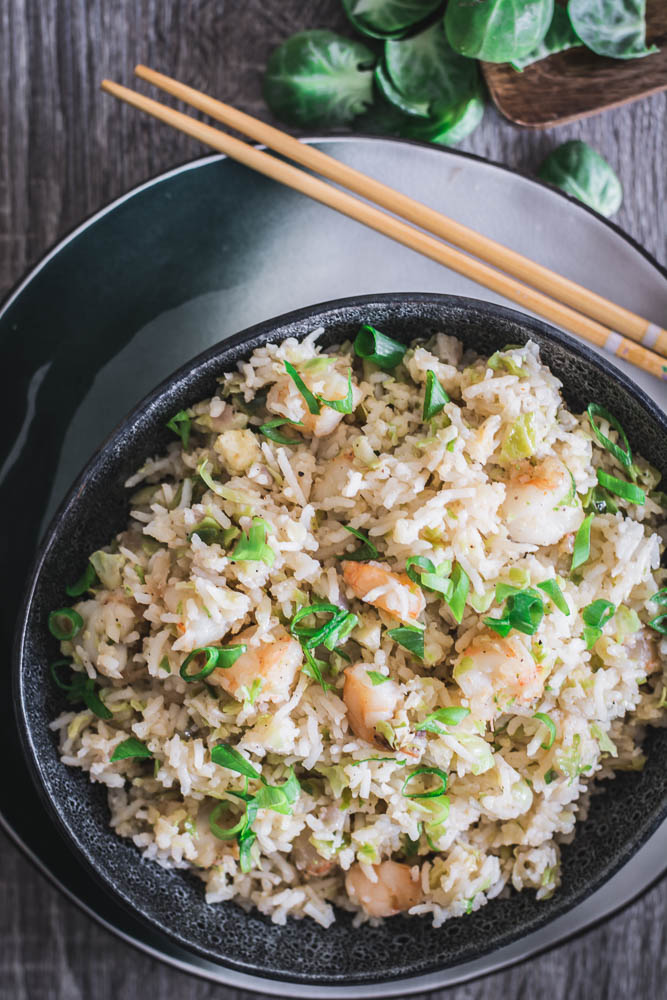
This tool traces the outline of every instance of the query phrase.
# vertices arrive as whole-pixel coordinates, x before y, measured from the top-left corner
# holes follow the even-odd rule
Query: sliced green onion
[[[223,742],[215,746],[211,751],[211,760],[218,765],[234,771],[252,779],[260,779],[261,775],[245,757],[240,752],[230,745]]]
[[[284,363],[287,372],[304,399],[311,414],[316,415],[320,414],[321,410],[321,406],[319,401],[315,395],[310,391],[297,371],[290,362],[286,361]]]
[[[599,404],[591,403],[587,408],[589,420],[595,435],[602,445],[629,471],[633,465],[631,448],[624,430],[616,418],[607,410]],[[602,433],[595,422],[595,416],[600,416],[615,428],[625,448],[623,448],[613,442]]]
[[[386,634],[394,641],[413,655],[422,660],[424,659],[424,630],[413,626],[401,626],[396,628],[388,630]]]
[[[229,557],[230,561],[260,561],[271,567],[275,560],[275,552],[266,542],[267,531],[272,529],[262,517],[253,517],[248,534],[243,533]]]
[[[452,706],[450,707],[440,708],[427,716],[422,722],[415,726],[415,731],[427,731],[442,735],[446,732],[442,729],[440,724],[447,726],[456,726],[465,718],[470,714],[470,709],[463,706]]]
[[[552,768],[546,772],[544,776],[544,780],[547,785],[553,782],[557,777],[557,772]]]
[[[664,624],[665,619],[667,619],[667,611],[657,616],[648,623],[651,628],[663,635],[667,635],[667,625]]]
[[[321,645],[332,651],[336,645],[342,643],[356,626],[358,622],[357,616],[335,605],[323,603],[300,608],[296,613],[289,626],[291,634],[299,639],[304,649],[309,650]],[[297,628],[298,622],[305,618],[317,614],[331,614],[330,620],[318,628],[303,626]]]
[[[405,780],[400,791],[404,797],[411,799],[425,799],[434,798],[444,793],[447,788],[447,774],[442,770],[436,767],[425,766],[415,769]],[[435,775],[439,780],[439,785],[430,791],[418,793],[409,793],[405,791],[406,788],[413,779],[423,774]]]
[[[534,635],[541,623],[544,615],[544,604],[539,594],[532,588],[518,590],[505,584],[498,584],[496,590],[497,598],[506,597],[506,605],[504,613],[500,618],[488,617],[483,619],[483,623],[503,637],[507,635],[512,628],[525,634]]]
[[[555,724],[549,715],[545,713],[538,712],[533,715],[533,719],[537,720],[546,727],[549,733],[546,743],[540,743],[542,749],[549,750],[552,746],[556,738],[557,733]]]
[[[112,762],[130,758],[152,758],[153,754],[144,743],[134,737],[130,737],[116,746],[110,760]]]
[[[343,526],[346,530],[360,540],[363,544],[351,553],[345,553],[336,557],[338,560],[353,561],[366,561],[378,559],[379,552],[376,547],[363,532],[350,526]]]
[[[620,479],[598,468],[597,471],[597,477],[599,484],[611,493],[631,503],[641,505],[645,504],[646,496],[644,490],[639,487],[635,484]]]
[[[366,324],[361,327],[354,341],[354,349],[357,356],[374,363],[384,370],[392,370],[401,362],[407,350],[406,346],[385,335],[370,325]]]
[[[84,625],[84,621],[81,615],[72,608],[65,607],[51,612],[48,617],[48,627],[51,633],[57,640],[62,641],[72,640],[80,633]]]
[[[449,601],[453,594],[454,586],[452,579],[450,579],[451,565],[448,561],[437,568],[431,560],[422,556],[411,556],[406,561],[405,570],[410,580],[420,586],[430,591],[442,594],[445,600]]]
[[[592,513],[585,517],[582,523],[576,533],[574,541],[571,568],[571,572],[586,563],[590,555],[590,542],[591,526],[594,514]]]
[[[602,599],[597,599],[582,610],[582,617],[586,625],[597,627],[602,627],[612,618],[616,611],[616,606],[608,600]]]
[[[657,592],[649,598],[649,600],[661,606],[667,604],[667,588],[663,588]]]
[[[202,520],[188,535],[188,542],[195,536],[199,537],[206,545],[211,545],[222,541],[225,529],[211,516],[205,516]]]
[[[251,849],[256,839],[256,834],[250,830],[247,829],[238,836],[239,852],[239,862],[241,870],[244,874],[250,872],[252,868]]]
[[[218,839],[225,840],[235,839],[240,832],[246,827],[246,812],[244,810],[239,820],[232,826],[227,828],[223,828],[218,825],[217,820],[223,809],[225,810],[231,808],[231,803],[225,800],[218,803],[209,815],[209,826],[211,831]]]
[[[112,712],[106,707],[97,693],[94,679],[81,672],[72,671],[71,681],[68,685],[59,679],[57,671],[59,667],[66,665],[71,669],[71,661],[63,659],[50,664],[51,675],[58,687],[67,692],[67,700],[71,703],[83,702],[90,711],[100,718],[106,720],[112,718]]]
[[[584,638],[587,650],[591,650],[602,635],[602,631],[601,627],[585,625],[583,629],[583,638]]]
[[[446,599],[451,612],[458,624],[462,622],[466,599],[469,591],[469,578],[459,563],[455,563],[452,571],[451,578],[453,589],[451,596]]]
[[[247,644],[235,644],[223,647],[217,649],[217,657],[216,668],[221,669],[229,669],[247,650]]]
[[[293,446],[299,443],[299,439],[287,436],[276,429],[285,425],[289,425],[303,427],[302,421],[295,421],[288,418],[277,418],[262,424],[259,428],[259,432],[264,436],[277,443]]]
[[[232,666],[241,655],[247,651],[247,647],[244,643],[220,648],[211,646],[199,648],[192,651],[183,662],[180,669],[180,675],[187,683],[203,680],[217,668],[226,669]],[[191,662],[201,655],[205,656],[205,662],[201,670],[195,673],[189,673],[188,668]]]
[[[588,491],[583,503],[584,510],[588,513],[606,514],[607,513],[614,514],[618,512],[618,507],[607,490],[598,485]]]
[[[304,648],[305,663],[301,667],[301,672],[319,684],[324,692],[328,691],[332,686],[323,679],[323,672],[327,667],[326,662],[315,657],[310,649]]]
[[[560,588],[555,579],[549,579],[537,584],[539,589],[543,590],[549,597],[555,606],[566,616],[570,616],[570,609]]]
[[[346,395],[343,399],[327,400],[322,397],[318,397],[320,403],[336,411],[345,414],[351,414],[354,408],[353,390],[352,386],[351,369],[348,369],[348,382]]]
[[[211,674],[217,668],[218,652],[218,648],[210,646],[195,649],[186,657],[181,666],[180,671],[180,676],[188,683],[202,680]],[[191,675],[187,670],[191,662],[203,655],[205,658],[204,666],[197,672]]]
[[[186,450],[188,449],[191,431],[191,419],[185,410],[182,410],[177,413],[166,423],[166,427],[174,432],[181,440],[183,448]]]
[[[82,575],[74,584],[70,585],[65,588],[67,595],[71,597],[76,597],[80,596],[89,590],[97,580],[97,574],[92,564],[89,561]]]
[[[440,383],[433,371],[429,370],[427,373],[423,409],[423,421],[427,421],[441,412],[445,405],[450,402],[450,398]]]
[[[367,674],[371,680],[373,686],[377,686],[386,682],[390,680],[389,676],[387,676],[377,671],[371,670],[366,670]]]

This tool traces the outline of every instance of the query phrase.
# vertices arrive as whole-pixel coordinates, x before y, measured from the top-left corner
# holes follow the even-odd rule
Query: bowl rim
[[[567,352],[592,364],[602,376],[618,383],[629,396],[658,423],[663,433],[667,432],[667,415],[645,392],[611,362],[605,367],[604,359],[586,344],[539,318],[499,304],[471,297],[430,292],[389,292],[334,299],[293,310],[262,321],[216,343],[186,362],[147,393],[109,433],[90,457],[60,503],[40,541],[27,578],[16,627],[11,659],[12,695],[20,739],[35,789],[73,856],[83,861],[88,872],[110,897],[126,911],[131,905],[126,896],[97,869],[61,814],[45,783],[32,740],[31,725],[24,698],[22,665],[24,657],[29,615],[42,569],[62,518],[101,459],[166,391],[197,368],[219,359],[259,337],[278,344],[292,334],[286,331],[283,337],[271,338],[272,332],[296,324],[308,322],[312,329],[326,325],[326,316],[364,308],[415,305],[465,309],[467,313],[478,313],[491,320],[495,317],[513,322],[556,343]],[[160,930],[174,944],[222,967],[261,979],[314,986],[331,987],[392,983],[449,968],[451,963],[432,963],[419,969],[396,974],[382,974],[361,978],[354,976],[335,978],[270,971],[216,955],[179,936],[141,911],[134,909],[132,914],[152,931]],[[659,809],[643,827],[640,836],[594,879],[549,913],[531,919],[526,927],[516,927],[496,937],[492,943],[460,961],[478,958],[518,940],[568,912],[611,878],[645,843],[667,816],[666,796]]]

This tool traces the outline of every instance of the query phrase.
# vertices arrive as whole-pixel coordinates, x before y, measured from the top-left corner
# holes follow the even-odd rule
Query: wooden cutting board
[[[583,46],[553,55],[530,66],[520,73],[507,64],[482,63],[482,70],[493,101],[502,114],[515,123],[525,126],[542,128],[572,121],[667,89],[667,0],[647,0],[647,42],[658,46],[661,51],[645,58],[626,60],[613,60],[598,56]]]

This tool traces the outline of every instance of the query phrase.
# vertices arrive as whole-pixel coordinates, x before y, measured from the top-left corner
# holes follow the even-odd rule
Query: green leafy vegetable
[[[84,625],[84,621],[80,614],[72,608],[65,607],[51,612],[48,617],[48,627],[51,633],[57,640],[62,641],[72,640],[80,633]]]
[[[549,734],[546,743],[541,743],[541,747],[546,750],[549,750],[552,746],[556,738],[557,732],[555,724],[549,715],[545,713],[540,712],[533,714],[533,718],[537,720],[547,728]]]
[[[361,327],[356,336],[354,343],[354,349],[357,356],[370,361],[387,371],[393,370],[402,360],[407,349],[404,345],[383,334],[370,325],[366,324]]]
[[[450,400],[450,398],[439,382],[434,372],[430,370],[427,373],[423,409],[423,420],[426,421],[440,413],[444,407]]]
[[[301,672],[318,683],[325,692],[331,688],[331,684],[327,683],[324,679],[323,672],[327,667],[326,661],[316,658],[310,649],[302,647],[304,650],[305,661],[302,665]]]
[[[186,657],[181,666],[180,671],[180,677],[188,683],[205,680],[216,668],[229,669],[241,655],[247,651],[247,647],[244,643],[222,647],[209,646],[195,649]],[[204,656],[204,665],[198,672],[190,673],[188,668],[192,662],[200,658]]]
[[[431,767],[425,766],[416,768],[405,780],[402,786],[401,791],[404,797],[411,799],[428,799],[437,797],[441,795],[446,791],[447,785],[447,774],[442,770],[436,767]],[[406,789],[413,780],[420,775],[434,775],[438,778],[439,784],[434,788],[429,791],[408,793]]]
[[[565,8],[556,4],[551,23],[546,35],[540,44],[525,56],[511,59],[512,67],[520,72],[529,65],[556,53],[568,50],[581,44],[580,40],[572,27]]]
[[[152,758],[153,754],[144,743],[134,737],[130,737],[116,746],[110,760],[112,762],[130,758]]]
[[[445,734],[445,730],[441,726],[448,726],[455,727],[465,718],[470,714],[470,709],[463,706],[453,706],[449,707],[441,708],[430,714],[420,723],[415,726],[415,731],[426,731],[435,733],[439,735]]]
[[[343,6],[347,15],[354,27],[362,33],[375,38],[385,38],[399,35],[437,9],[442,0],[343,0]]]
[[[599,468],[596,471],[599,484],[609,492],[631,503],[641,505],[645,503],[646,497],[645,492],[635,484],[620,479]]]
[[[538,175],[542,180],[550,183],[583,202],[605,217],[613,215],[620,207],[623,195],[621,184],[616,174],[604,158],[584,142],[580,140],[570,140],[555,149],[543,162],[539,168]]]
[[[453,48],[462,55],[491,62],[507,62],[524,57],[536,49],[544,39],[552,20],[554,7],[554,0],[471,0],[449,0],[445,16],[445,27],[448,39]]]
[[[264,436],[277,443],[293,446],[299,443],[300,439],[288,436],[280,432],[277,428],[286,425],[303,427],[302,421],[295,421],[288,418],[277,418],[260,425],[259,432]]]
[[[569,0],[567,11],[574,31],[584,44],[598,55],[619,59],[628,59],[647,56],[659,50],[654,46],[646,47],[646,0]]]
[[[438,21],[426,30],[402,41],[387,41],[385,45],[385,67],[377,67],[376,81],[384,97],[397,111],[397,119],[390,131],[395,131],[402,135],[451,145],[462,140],[478,125],[483,113],[483,99],[476,63],[456,53],[447,40],[442,22]]]
[[[97,580],[97,575],[95,569],[89,561],[86,568],[80,578],[73,584],[66,587],[66,594],[71,597],[76,597],[80,596],[89,590]]]
[[[388,630],[387,635],[413,655],[422,660],[424,659],[424,634],[423,630],[414,626],[401,626],[396,628]]]
[[[82,672],[72,671],[71,680],[69,684],[62,681],[58,675],[59,668],[65,666],[71,668],[71,661],[64,659],[55,662],[49,667],[53,679],[59,688],[67,693],[67,701],[74,704],[81,702],[98,717],[106,720],[112,718],[112,713],[104,704],[98,694],[94,680]]]
[[[377,686],[382,684],[390,680],[389,677],[377,671],[371,670],[367,670],[366,672],[369,677],[371,681],[373,686]]]
[[[259,517],[253,517],[251,526],[247,535],[243,533],[229,557],[231,562],[242,561],[260,561],[271,567],[275,559],[275,552],[266,542],[267,531],[271,529],[265,520]]]
[[[372,84],[375,59],[372,52],[361,42],[349,39],[327,30],[308,30],[292,36],[275,49],[269,58],[263,88],[265,100],[275,114],[292,125],[326,127],[342,125],[351,121],[372,103]]]
[[[346,561],[363,561],[374,560],[378,558],[379,552],[376,547],[363,532],[350,526],[344,526],[345,530],[349,532],[364,543],[351,553],[347,553],[337,556],[338,559]]]
[[[574,540],[571,567],[571,572],[586,563],[590,555],[590,542],[591,526],[594,514],[592,513],[585,517],[576,534]]]
[[[289,627],[291,634],[298,638],[304,650],[311,650],[322,644],[331,651],[345,640],[358,623],[358,619],[356,615],[335,605],[326,603],[321,603],[300,608],[293,617]],[[306,626],[297,626],[301,620],[316,614],[327,614],[331,616],[328,622],[317,628]]]
[[[531,412],[523,414],[516,419],[509,429],[504,438],[501,451],[503,458],[512,462],[531,456],[535,452],[536,442],[536,435],[534,414]]]
[[[166,427],[174,432],[181,440],[183,448],[186,450],[188,449],[191,431],[191,419],[185,410],[180,410],[166,423]]]
[[[548,579],[537,585],[539,589],[542,589],[549,597],[557,608],[566,616],[570,616],[570,609],[558,584],[555,579]]]
[[[588,513],[593,513],[602,514],[609,513],[613,514],[618,512],[618,507],[609,493],[599,485],[589,490],[583,502],[583,508]]]
[[[451,612],[458,624],[462,621],[466,600],[469,590],[469,578],[459,563],[455,563],[452,571],[451,578],[453,589],[452,593],[447,602]]]

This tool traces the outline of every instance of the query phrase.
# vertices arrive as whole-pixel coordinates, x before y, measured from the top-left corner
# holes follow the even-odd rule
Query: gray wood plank
[[[261,73],[271,48],[296,29],[326,26],[348,31],[338,0],[132,0],[4,0],[0,5],[0,294],[13,284],[47,247],[92,212],[141,181],[204,152],[199,145],[113,101],[97,89],[103,75],[131,84],[133,63],[143,61],[221,97],[254,114],[270,119],[261,97]],[[112,937],[60,896],[4,838],[0,837],[0,996],[20,1000],[104,1000],[136,996],[147,982],[153,995],[165,1000],[240,999],[249,995],[197,981],[157,963]],[[629,909],[578,939],[522,965],[447,992],[449,1000],[600,1000],[614,996],[650,1000],[667,996],[667,882],[663,881]],[[573,136],[587,140],[615,166],[624,185],[625,202],[615,221],[663,262],[667,259],[665,197],[667,193],[666,94],[549,132],[520,131],[488,107],[483,124],[461,148],[530,173],[555,145]]]

